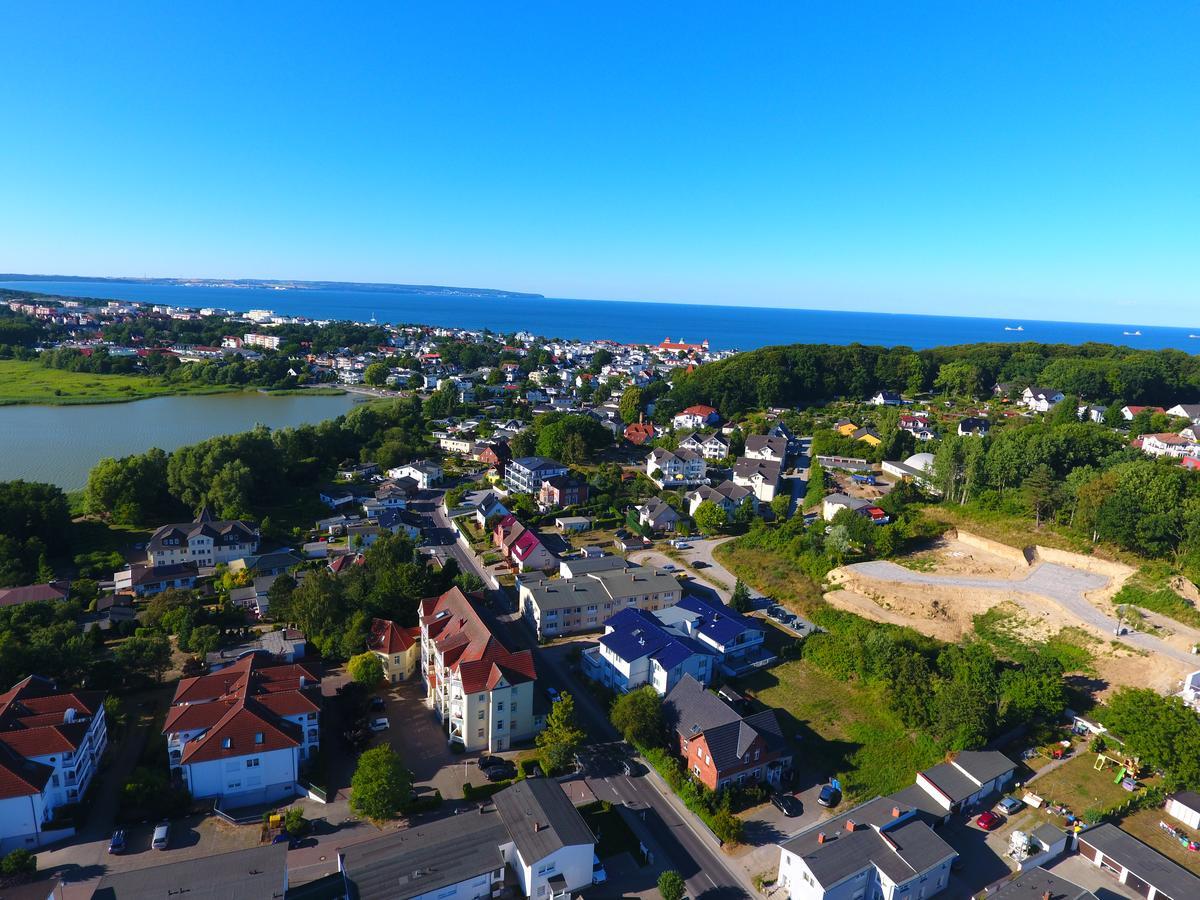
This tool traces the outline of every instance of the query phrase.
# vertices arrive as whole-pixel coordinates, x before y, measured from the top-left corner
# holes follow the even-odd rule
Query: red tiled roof
[[[66,585],[62,583],[48,583],[16,587],[5,589],[0,589],[0,606],[16,605],[31,602],[40,602],[66,599],[68,592]]]
[[[411,648],[419,637],[420,633],[419,628],[406,628],[399,626],[394,621],[376,618],[372,622],[370,632],[366,643],[369,649],[385,654],[392,654],[404,652]]]
[[[690,406],[682,411],[683,413],[696,415],[706,417],[716,414],[718,410],[706,405],[699,404]]]
[[[513,683],[536,679],[536,673],[532,652],[528,650],[512,652],[493,635],[473,607],[469,598],[457,587],[440,596],[422,601],[422,624],[428,634],[432,637],[443,664],[461,675],[465,692],[474,693],[492,689],[502,676]]]
[[[185,745],[182,762],[188,764],[237,757],[249,754],[298,747],[302,739],[297,726],[278,718],[253,699],[243,699],[232,705],[223,717],[201,737]]]
[[[91,725],[90,720],[103,705],[104,693],[91,691],[59,692],[49,680],[31,675],[0,696],[0,800],[41,792],[53,768],[32,762],[31,758],[76,750],[82,743]],[[80,720],[67,721],[70,709],[79,716]]]

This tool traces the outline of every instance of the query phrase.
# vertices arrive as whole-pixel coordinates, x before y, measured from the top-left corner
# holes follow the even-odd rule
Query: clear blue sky
[[[1167,324],[1193,318],[1200,295],[1200,5],[1120,3],[559,3],[288,4],[7,4],[0,13],[4,52],[0,99],[0,271],[104,275],[233,276],[439,283],[530,290],[554,296],[887,310]]]

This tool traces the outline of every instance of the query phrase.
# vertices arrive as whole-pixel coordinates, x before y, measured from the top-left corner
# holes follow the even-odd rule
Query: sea
[[[1193,353],[1200,352],[1200,322],[1194,329],[1154,326],[882,313],[815,309],[789,309],[635,301],[617,301],[373,291],[220,287],[112,281],[0,281],[0,287],[66,296],[158,303],[195,308],[210,306],[242,312],[252,309],[269,309],[280,315],[481,329],[504,333],[526,331],[546,337],[586,340],[610,339],[621,343],[657,343],[665,339],[698,343],[707,340],[713,349],[745,349],[796,343],[861,344],[923,348],[975,342],[1110,343],[1141,349],[1175,348]]]

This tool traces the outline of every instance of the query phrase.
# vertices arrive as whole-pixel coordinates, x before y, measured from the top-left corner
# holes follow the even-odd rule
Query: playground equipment
[[[1122,758],[1113,756],[1103,753],[1097,753],[1097,758],[1094,765],[1094,770],[1102,771],[1109,763],[1119,768],[1119,772],[1113,783],[1118,783],[1127,776],[1135,781],[1140,775],[1140,758],[1130,756]]]

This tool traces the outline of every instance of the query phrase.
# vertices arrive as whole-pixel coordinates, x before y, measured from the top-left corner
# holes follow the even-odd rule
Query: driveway
[[[1119,622],[1096,609],[1085,595],[1108,584],[1109,578],[1055,563],[1043,562],[1021,579],[1000,579],[947,576],[917,572],[887,561],[873,561],[853,564],[845,568],[870,578],[901,583],[1022,592],[1046,598],[1057,604],[1073,616],[1109,634],[1115,634]],[[1191,666],[1196,662],[1194,656],[1151,635],[1137,632],[1128,632],[1115,639],[1143,650],[1165,655]]]

